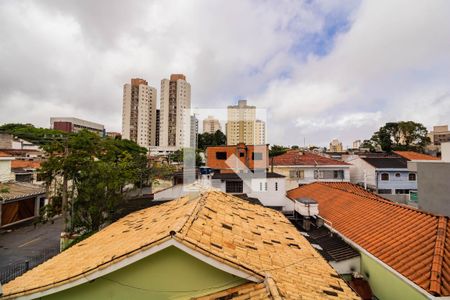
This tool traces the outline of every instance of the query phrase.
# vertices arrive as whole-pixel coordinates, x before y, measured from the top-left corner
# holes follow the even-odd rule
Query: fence
[[[56,255],[59,253],[59,246],[57,247],[44,249],[40,254],[32,257],[29,257],[25,260],[23,262],[15,263],[9,266],[0,269],[0,281],[2,285],[10,281],[26,272],[31,269],[37,266]]]

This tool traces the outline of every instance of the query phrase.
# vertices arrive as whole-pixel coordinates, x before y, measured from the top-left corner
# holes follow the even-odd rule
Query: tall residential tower
[[[203,120],[203,133],[209,133],[213,134],[214,133],[218,130],[222,130],[221,129],[220,121],[212,116],[208,116],[207,118]]]
[[[128,83],[124,85],[123,92],[123,103],[122,126],[122,138],[134,141],[139,145],[148,149],[150,146],[154,146],[156,143],[156,112],[157,94],[156,89],[148,85],[147,81],[137,78],[131,79],[131,84]]]
[[[178,148],[190,146],[190,124],[191,92],[191,85],[186,80],[185,74],[171,74],[170,79],[164,79],[161,81],[160,124],[160,136],[159,138],[160,146],[165,147],[176,147]]]

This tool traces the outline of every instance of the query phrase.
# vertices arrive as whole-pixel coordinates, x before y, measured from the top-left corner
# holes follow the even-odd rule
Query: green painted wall
[[[399,300],[403,299],[412,300],[427,299],[425,296],[409,285],[376,261],[363,253],[360,253],[361,257],[361,272],[369,282],[373,293],[379,300]]]
[[[175,247],[170,247],[124,268],[97,279],[92,282],[83,284],[61,292],[45,297],[45,299],[139,299],[188,299],[194,296],[207,294],[242,284],[248,281],[217,269],[197,259]],[[210,288],[210,289],[194,292],[191,290],[196,290]]]

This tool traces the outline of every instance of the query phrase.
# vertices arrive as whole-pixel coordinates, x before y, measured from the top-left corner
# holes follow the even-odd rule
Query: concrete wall
[[[11,161],[8,157],[8,159],[4,159],[0,158],[0,182],[6,182],[12,180],[14,180],[15,176],[14,173],[11,172]]]
[[[356,272],[360,273],[361,260],[360,256],[357,256],[340,262],[332,261],[329,262],[332,267],[336,270],[338,274],[342,275],[349,274],[353,274],[351,273]]]
[[[43,298],[48,299],[151,299],[187,299],[240,285],[247,281],[217,269],[174,247],[170,247],[119,270],[92,281]]]
[[[389,300],[395,300],[404,299],[413,300],[428,299],[413,287],[404,281],[398,276],[387,269],[381,264],[364,253],[360,253],[361,257],[361,272],[365,278],[369,283],[373,293],[378,299]]]
[[[418,191],[418,207],[422,210],[436,214],[450,216],[450,162],[444,162],[434,161],[432,162],[420,161],[415,162],[417,167]]]

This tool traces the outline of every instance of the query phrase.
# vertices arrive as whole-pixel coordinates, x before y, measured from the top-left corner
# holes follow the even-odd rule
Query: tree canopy
[[[210,133],[206,132],[204,133],[198,134],[198,149],[202,150],[203,152],[209,146],[215,146],[226,145],[226,137],[225,135],[222,131],[218,130],[214,133]]]
[[[31,124],[8,123],[10,124],[5,124],[0,126],[0,133],[8,133],[28,141],[34,144],[42,146],[53,142],[56,136],[57,137],[67,136],[67,133],[62,131],[44,128],[38,128]]]
[[[424,152],[425,147],[431,142],[428,136],[427,137],[428,132],[425,126],[420,123],[418,123],[411,121],[402,121],[398,122],[388,122],[372,135],[371,141],[381,147],[383,151],[390,152],[396,150],[408,150],[420,152]],[[369,146],[369,141],[365,144]]]
[[[280,155],[286,153],[289,148],[284,146],[278,145],[272,145],[270,148],[269,153],[269,157],[272,157]]]

